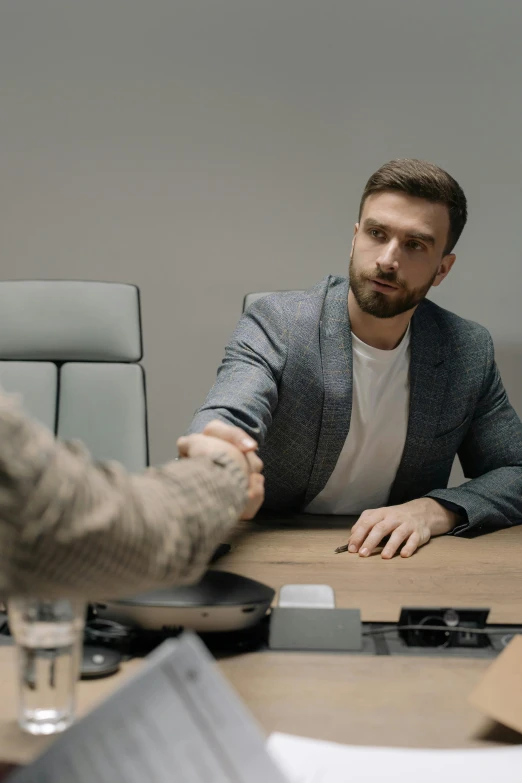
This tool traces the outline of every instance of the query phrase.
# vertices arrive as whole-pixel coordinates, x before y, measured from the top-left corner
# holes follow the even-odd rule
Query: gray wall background
[[[0,5],[0,277],[116,280],[136,283],[142,290],[152,461],[165,461],[210,386],[224,346],[240,312],[243,292],[308,287],[328,273],[345,274],[360,192],[369,174],[391,157],[424,157],[448,169],[461,183],[469,197],[470,221],[458,248],[457,266],[433,297],[439,303],[487,326],[493,334],[504,379],[515,407],[522,413],[521,143],[522,5],[519,0],[359,0],[208,0],[134,1],[4,0]]]

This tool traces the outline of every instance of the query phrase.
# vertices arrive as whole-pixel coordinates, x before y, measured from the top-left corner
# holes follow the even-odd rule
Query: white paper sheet
[[[349,746],[277,733],[270,736],[267,743],[269,753],[292,783],[468,783],[522,783],[522,746],[497,747],[489,749],[445,750],[429,750],[359,747]]]

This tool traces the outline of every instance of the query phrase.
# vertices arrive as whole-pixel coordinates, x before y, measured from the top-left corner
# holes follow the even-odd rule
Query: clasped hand
[[[218,420],[213,420],[205,428],[202,434],[193,434],[179,438],[177,442],[180,457],[206,457],[215,458],[224,454],[233,460],[243,470],[248,480],[248,492],[246,505],[241,516],[242,520],[249,520],[253,518],[263,503],[264,497],[264,488],[263,463],[256,453],[258,446],[257,442],[251,438],[241,429]]]

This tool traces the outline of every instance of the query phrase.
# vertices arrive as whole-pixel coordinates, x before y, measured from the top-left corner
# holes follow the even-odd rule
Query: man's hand
[[[448,510],[432,498],[422,498],[400,505],[364,511],[352,529],[348,544],[348,551],[367,558],[378,547],[383,538],[390,536],[381,553],[382,558],[391,559],[402,544],[401,557],[409,557],[421,546],[427,543],[432,536],[442,535],[452,530],[459,518],[457,514]]]
[[[179,457],[186,458],[207,457],[211,459],[215,459],[224,455],[232,459],[249,479],[251,470],[248,462],[246,456],[235,447],[216,438],[200,434],[191,434],[191,435],[180,437],[177,442]]]
[[[258,447],[258,443],[239,427],[228,424],[220,420],[216,419],[207,424],[202,434],[223,440],[235,446],[244,453],[254,452]]]
[[[262,505],[264,498],[264,477],[259,475],[263,468],[262,462],[255,453],[258,447],[257,442],[251,438],[240,428],[216,419],[210,422],[203,430],[204,435],[219,439],[233,445],[244,454],[252,470],[249,481],[248,498],[247,505],[241,517],[244,520],[252,519]]]
[[[249,482],[247,502],[240,519],[252,519],[259,509],[264,499],[264,478],[261,473],[264,464],[254,452],[243,453],[229,441],[203,434],[193,434],[178,439],[177,444],[180,457],[203,457],[216,458],[224,454],[233,459],[245,474]]]

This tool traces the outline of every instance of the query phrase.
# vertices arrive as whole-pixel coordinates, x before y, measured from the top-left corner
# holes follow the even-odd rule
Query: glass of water
[[[65,730],[74,721],[75,709],[76,685],[79,675],[86,607],[83,602],[64,599],[47,601],[33,598],[13,598],[8,603],[9,626],[17,647],[19,682],[19,725],[30,734],[53,734]]]

